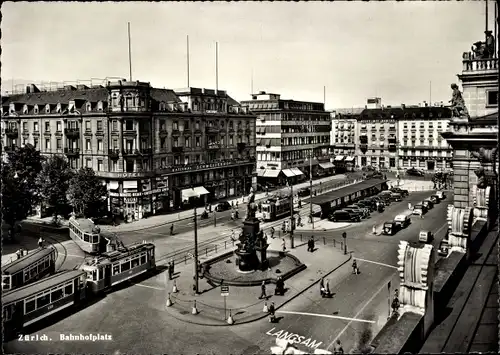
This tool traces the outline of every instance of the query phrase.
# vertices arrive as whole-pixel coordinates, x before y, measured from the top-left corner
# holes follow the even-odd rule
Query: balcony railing
[[[80,129],[78,128],[65,128],[65,135],[69,138],[76,138],[80,137]]]
[[[65,154],[69,156],[79,155],[80,151],[80,149],[78,148],[65,148],[64,151]]]
[[[206,133],[211,134],[218,134],[220,130],[218,129],[220,128],[212,127],[206,127]]]
[[[471,52],[465,52],[463,55],[463,72],[494,72],[498,71],[498,58],[474,59]]]
[[[137,131],[134,129],[126,129],[126,127],[123,131],[123,135],[126,136],[135,136],[133,137],[137,136]]]
[[[135,149],[123,149],[122,154],[125,156],[132,156],[139,155],[139,150]]]
[[[5,130],[5,134],[10,138],[17,138],[19,134],[19,132],[17,128],[6,128]]]
[[[207,145],[207,149],[214,150],[221,149],[221,145],[218,143],[208,143]]]
[[[172,152],[175,153],[182,153],[184,151],[184,147],[180,146],[182,147],[172,147]]]
[[[119,157],[119,149],[108,149],[108,154],[111,159],[118,159]]]
[[[172,130],[172,136],[180,136],[180,132],[181,134],[180,130],[176,129]]]

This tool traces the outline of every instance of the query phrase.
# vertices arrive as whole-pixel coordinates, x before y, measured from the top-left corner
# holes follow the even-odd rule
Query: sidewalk
[[[200,325],[219,326],[227,325],[226,320],[230,310],[235,323],[239,324],[252,322],[263,318],[269,315],[262,311],[266,303],[274,302],[276,309],[278,309],[316,284],[321,278],[329,275],[350,260],[351,254],[345,255],[341,252],[339,243],[336,247],[322,245],[318,240],[314,253],[307,252],[307,244],[305,240],[302,244],[297,240],[295,249],[290,249],[289,241],[286,237],[287,252],[296,257],[308,267],[289,279],[285,280],[285,286],[287,290],[284,296],[274,296],[275,285],[271,284],[267,285],[267,299],[258,299],[260,292],[260,286],[248,287],[229,286],[229,294],[226,298],[226,316],[224,306],[224,297],[221,296],[220,287],[214,287],[207,283],[205,279],[201,279],[199,283],[200,295],[195,295],[192,290],[193,265],[181,266],[175,272],[180,274],[175,281],[179,292],[170,294],[172,306],[166,307],[166,311],[175,318],[186,322]],[[276,238],[267,241],[271,244],[268,250],[281,250],[281,239]],[[195,315],[191,313],[196,300],[196,307],[199,313]],[[173,281],[168,281],[168,291],[172,291]],[[211,254],[210,259],[216,256]],[[201,262],[208,260],[202,258]],[[160,279],[165,279],[161,274]]]
[[[21,248],[27,250],[29,254],[33,251],[38,249],[38,239],[34,237],[30,237],[22,238],[22,241],[19,241],[20,237],[18,236],[14,241],[10,242],[2,242],[2,249],[1,264],[2,266],[13,261],[17,259],[16,252]],[[51,245],[51,243],[46,242],[45,245]]]
[[[296,232],[301,232],[305,231],[314,233],[314,231],[322,231],[340,229],[349,227],[352,223],[336,222],[331,222],[326,219],[322,219],[318,217],[313,217],[314,225],[314,229],[312,229],[312,225],[310,224],[308,219],[302,222],[304,225],[296,227]]]
[[[389,188],[394,187],[400,187],[400,188],[408,190],[409,192],[422,191],[426,191],[437,190],[435,189],[434,188],[434,184],[432,181],[424,180],[400,179],[399,186],[398,185],[397,179],[393,178],[395,179],[390,179],[389,183],[388,181]]]

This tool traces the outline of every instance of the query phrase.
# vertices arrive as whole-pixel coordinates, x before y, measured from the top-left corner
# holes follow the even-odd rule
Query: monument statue
[[[492,186],[494,178],[493,174],[497,174],[497,168],[498,152],[497,148],[487,149],[482,147],[477,151],[472,151],[471,156],[475,158],[479,161],[482,166],[475,170],[474,172],[478,178],[477,188],[485,188],[488,186]],[[487,172],[484,167],[485,164],[492,164],[492,170]]]
[[[474,59],[484,59],[486,50],[485,52],[486,47],[484,42],[478,41],[476,42],[475,42],[471,48],[471,50],[473,53]]]
[[[455,117],[468,116],[468,112],[461,92],[456,84],[451,84],[451,88],[453,91],[452,95],[452,99],[449,101],[451,104],[452,113],[453,117]]]
[[[247,213],[245,219],[246,221],[255,219],[256,209],[257,211],[257,206],[255,203],[255,194],[253,190],[253,188],[250,189],[250,194],[248,198],[247,209]]]
[[[493,58],[495,54],[495,38],[490,30],[486,30],[488,31],[485,31],[486,39],[484,48],[485,48],[483,55],[483,58]]]

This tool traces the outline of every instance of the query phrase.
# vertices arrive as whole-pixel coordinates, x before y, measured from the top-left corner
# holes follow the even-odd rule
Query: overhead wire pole
[[[294,247],[294,234],[293,236],[294,228],[294,224],[295,226],[294,219],[294,203],[293,188],[293,184],[291,183],[289,183],[290,187],[291,200],[290,213],[290,237],[291,249],[295,248]]]
[[[132,80],[132,68],[131,51],[131,41],[130,26],[130,22],[128,22],[128,46],[129,64],[129,78],[131,82]]]
[[[194,207],[194,290],[197,295],[199,293],[198,272],[198,246],[197,215],[197,209],[198,208]]]
[[[218,42],[216,42],[215,58],[216,64],[216,91],[218,91]]]
[[[189,35],[187,35],[187,70],[187,86],[189,89],[190,85],[190,59],[189,42]]]

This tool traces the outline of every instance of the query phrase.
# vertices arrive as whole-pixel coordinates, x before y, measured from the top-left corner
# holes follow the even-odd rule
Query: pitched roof
[[[152,99],[158,102],[169,102],[167,103],[176,102],[181,102],[181,101],[178,97],[173,90],[167,89],[151,88],[150,95]]]

